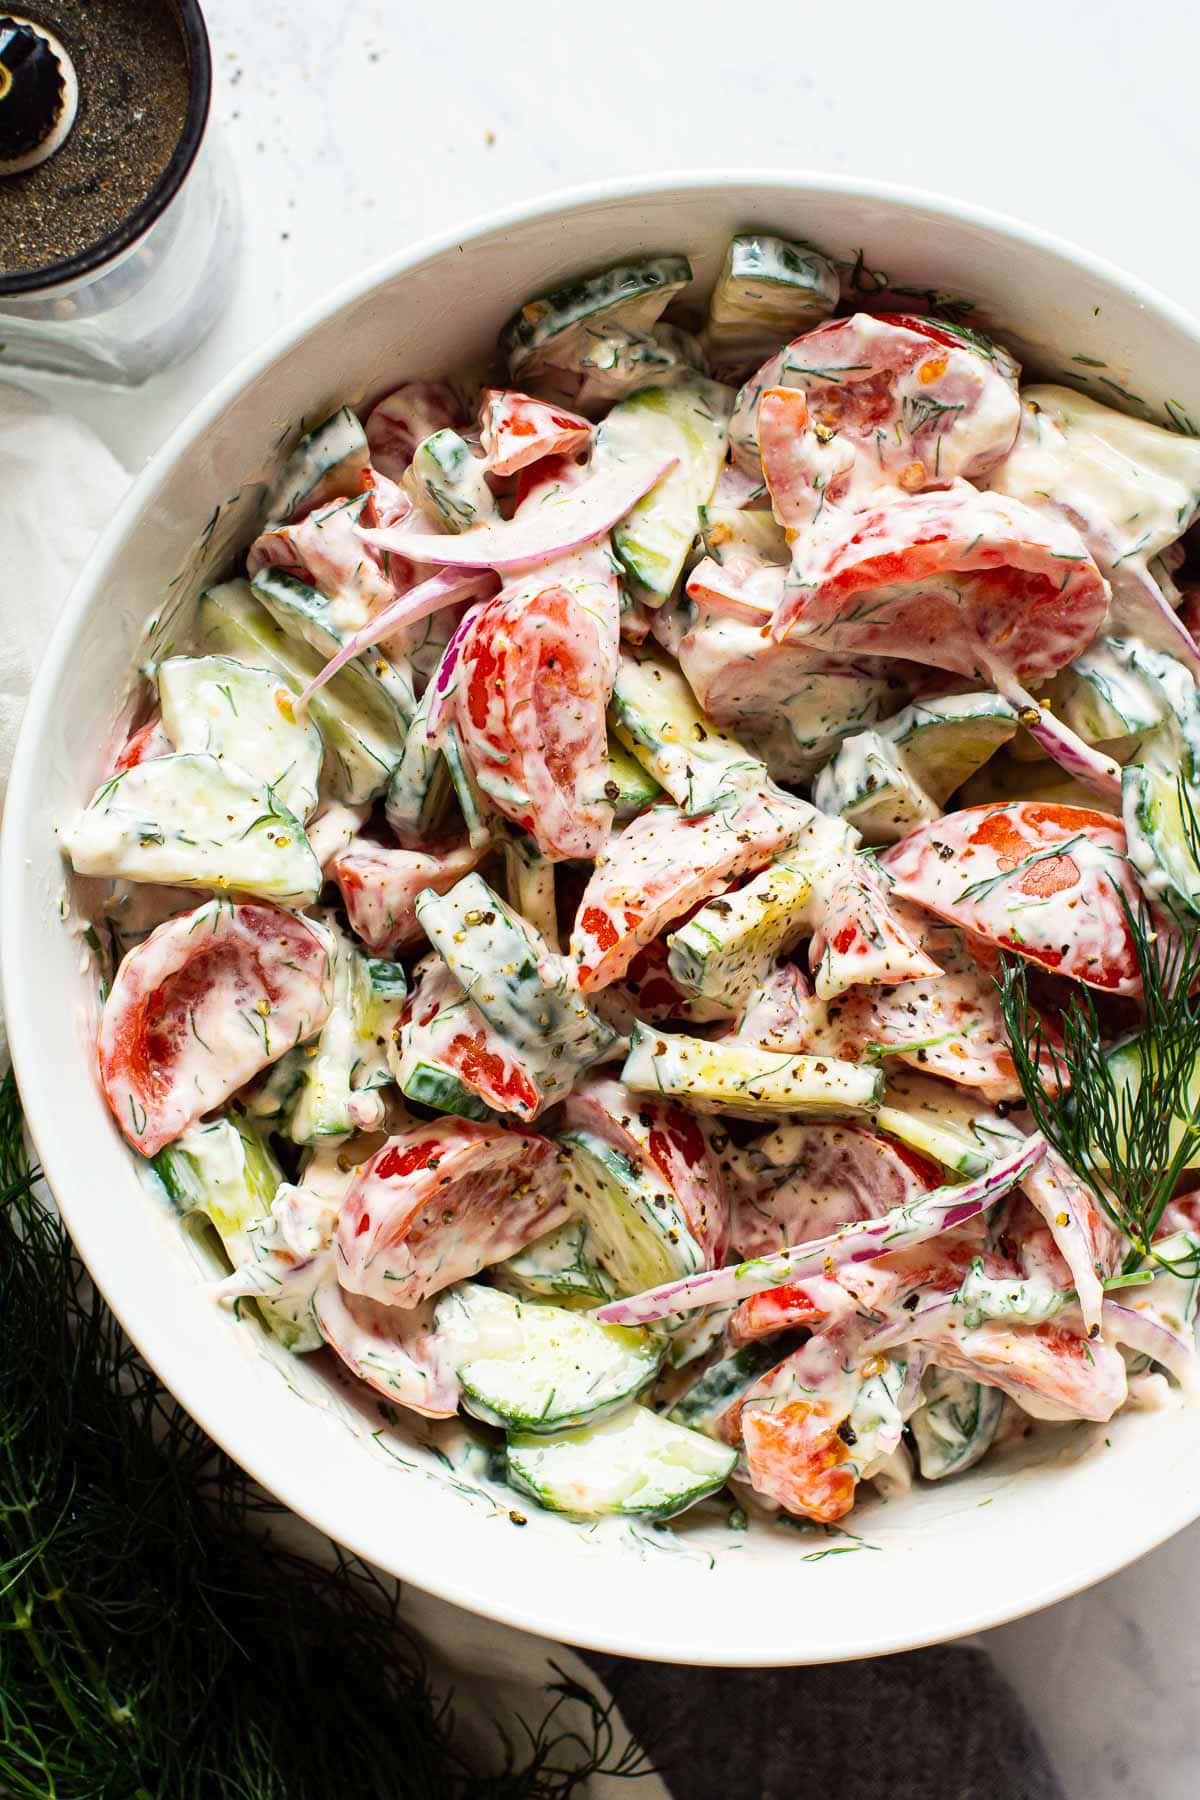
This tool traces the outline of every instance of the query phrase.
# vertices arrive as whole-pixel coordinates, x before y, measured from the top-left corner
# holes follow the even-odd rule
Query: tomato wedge
[[[548,1104],[510,1045],[485,1019],[439,956],[426,957],[415,970],[414,985],[403,1012],[400,1041],[402,1063],[425,1062],[452,1073],[494,1111],[530,1120]]]
[[[570,456],[585,450],[591,443],[593,427],[586,419],[518,391],[485,388],[481,395],[479,413],[481,440],[490,472],[498,476],[510,476],[548,456]]]
[[[1076,531],[1065,521],[961,482],[947,491],[915,496],[854,514],[826,513],[818,530],[799,543],[784,598],[770,628],[776,639],[794,637],[814,649],[843,654],[905,657],[1010,689],[1013,682],[1048,678],[1086,648],[1106,618],[1108,587]]]
[[[634,1095],[617,1080],[603,1079],[587,1082],[566,1100],[567,1126],[593,1132],[637,1162],[648,1162],[679,1200],[691,1233],[704,1254],[706,1269],[722,1266],[729,1244],[731,1205],[728,1165],[722,1161],[720,1151],[728,1141],[712,1120],[700,1118],[676,1102]]]
[[[399,482],[411,463],[417,444],[437,430],[461,426],[466,423],[466,413],[459,395],[448,384],[433,382],[413,382],[402,386],[379,401],[367,417],[365,430],[373,466],[393,481]]]
[[[753,467],[759,454],[766,469],[774,428],[765,398],[772,390],[799,389],[807,416],[794,413],[796,475],[816,506],[823,500],[853,510],[883,498],[945,486],[956,478],[981,479],[1007,455],[1016,437],[1020,417],[1016,366],[1004,351],[979,335],[909,315],[858,315],[827,322],[784,347],[740,391],[730,431],[737,463]]]
[[[113,765],[113,773],[121,772],[157,758],[173,754],[174,748],[164,728],[160,717],[157,715],[132,733],[116,756]]]
[[[961,927],[966,933],[1087,985],[1128,996],[1140,992],[1141,976],[1122,899],[1137,913],[1144,904],[1126,855],[1125,829],[1113,816],[1082,808],[1033,802],[966,808],[918,829],[880,858],[898,895]]]
[[[810,965],[815,968],[815,988],[818,998],[826,1001],[857,985],[890,985],[937,978],[943,972],[892,907],[888,888],[869,857],[853,856],[830,888],[810,948]]]
[[[641,947],[657,937],[667,924],[726,887],[736,876],[762,867],[795,840],[813,815],[811,807],[778,791],[753,791],[731,811],[687,816],[674,806],[658,806],[632,820],[601,856],[582,896],[569,948],[579,967],[579,985],[585,992],[604,987],[625,974]]]
[[[443,894],[477,866],[487,848],[464,843],[433,851],[419,851],[382,844],[358,835],[330,864],[327,871],[339,886],[352,930],[375,955],[386,955],[423,937],[414,909],[417,896],[428,887]]]
[[[413,1127],[393,1137],[356,1173],[341,1213],[336,1241],[338,1274],[343,1287],[386,1305],[408,1307],[508,1256],[565,1221],[568,1212],[556,1143],[524,1130],[446,1118]]]
[[[731,1231],[732,1242],[741,1259],[755,1258],[828,1235],[857,1220],[876,1217],[893,1207],[903,1205],[942,1183],[942,1173],[933,1163],[863,1125],[817,1122],[785,1126],[769,1133],[750,1148],[753,1161],[760,1172],[758,1181],[737,1194]]]
[[[971,1330],[952,1320],[944,1335],[937,1337],[932,1350],[933,1362],[1001,1389],[1034,1417],[1052,1420],[1086,1419],[1106,1423],[1127,1398],[1126,1366],[1117,1345],[1090,1338],[1056,1323],[1011,1327],[1000,1320],[989,1320]]]
[[[123,958],[105,1004],[98,1037],[99,1072],[106,1099],[126,1139],[144,1155],[151,1157],[263,1068],[321,1029],[331,1008],[330,952],[326,939],[304,918],[266,904],[215,901],[163,923]]]
[[[749,1481],[757,1493],[779,1502],[788,1512],[824,1523],[833,1523],[853,1508],[859,1473],[848,1441],[854,1434],[841,1432],[849,1418],[862,1377],[843,1364],[839,1330],[819,1333],[758,1382],[745,1396],[738,1423]]]
[[[422,1416],[434,1418],[454,1417],[461,1394],[448,1345],[436,1337],[432,1302],[408,1309],[380,1304],[343,1290],[332,1276],[316,1287],[311,1304],[321,1335],[352,1374],[386,1398]]]
[[[554,860],[596,857],[611,830],[612,808],[604,793],[608,772],[606,711],[615,674],[618,636],[618,607],[615,580],[608,557],[593,546],[555,562],[553,576],[543,570],[522,578],[480,609],[464,631],[450,704],[465,753],[481,789],[500,813],[529,832],[544,855]]]
[[[347,633],[363,628],[374,613],[397,597],[396,580],[381,558],[359,535],[358,525],[368,522],[363,515],[369,502],[360,497],[339,499],[291,524],[283,525],[260,536],[251,547],[246,562],[251,577],[267,565],[278,567],[319,591],[332,602],[338,628]],[[401,558],[398,567],[410,572]]]

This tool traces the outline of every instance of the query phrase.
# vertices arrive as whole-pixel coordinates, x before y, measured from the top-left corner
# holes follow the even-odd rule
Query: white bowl
[[[988,1462],[965,1477],[863,1509],[845,1522],[876,1550],[814,1559],[854,1541],[771,1528],[587,1529],[522,1504],[522,1528],[509,1515],[517,1497],[454,1484],[433,1454],[379,1431],[378,1415],[310,1360],[290,1359],[286,1380],[260,1332],[212,1303],[197,1250],[136,1174],[97,1089],[88,1034],[89,988],[79,942],[59,920],[65,881],[54,826],[74,815],[102,773],[116,698],[124,692],[144,617],[170,593],[196,589],[246,537],[260,492],[296,422],[488,353],[513,306],[568,274],[638,251],[686,250],[703,294],[733,230],[754,225],[801,237],[908,288],[949,290],[977,301],[972,317],[1013,345],[1038,374],[1087,373],[1091,391],[1120,405],[1122,390],[1159,410],[1169,399],[1200,421],[1200,325],[1130,277],[1030,230],[951,202],[830,177],[703,173],[624,183],[530,206],[414,248],[346,286],[243,364],[173,436],[140,477],[91,560],[52,639],[29,706],[9,787],[0,879],[4,995],[12,1050],[33,1134],[61,1211],[98,1285],[145,1357],[209,1434],[287,1505],[372,1562],[468,1608],[551,1636],[630,1655],[712,1664],[790,1664],[866,1656],[936,1641],[1008,1620],[1077,1591],[1147,1552],[1200,1514],[1200,1411],[1175,1407],[1065,1434],[1063,1454],[1034,1466]]]

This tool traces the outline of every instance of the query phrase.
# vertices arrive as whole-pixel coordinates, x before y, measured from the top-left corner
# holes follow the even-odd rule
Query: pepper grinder
[[[207,131],[212,63],[204,21],[195,0],[22,0],[30,10],[8,14],[0,0],[0,370],[25,367],[134,386],[190,353],[216,322],[232,286],[237,238],[236,192],[221,148]]]

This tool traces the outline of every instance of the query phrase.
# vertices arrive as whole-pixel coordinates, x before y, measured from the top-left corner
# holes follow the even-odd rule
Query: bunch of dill
[[[418,1646],[404,1634],[395,1592],[350,1558],[326,1568],[277,1546],[252,1514],[269,1510],[238,1467],[217,1451],[140,1360],[87,1280],[64,1228],[38,1200],[24,1143],[19,1099],[10,1073],[0,1094],[0,1794],[43,1800],[300,1800],[569,1800],[593,1773],[636,1775],[637,1753],[616,1753],[608,1712],[565,1677],[550,1689],[548,1714],[519,1747],[507,1746],[501,1773],[479,1774],[454,1747],[451,1715],[430,1693]],[[559,1711],[568,1700],[584,1705],[587,1733],[568,1730]]]

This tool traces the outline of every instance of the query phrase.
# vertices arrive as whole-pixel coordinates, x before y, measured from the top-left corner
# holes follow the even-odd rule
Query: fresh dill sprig
[[[1200,1097],[1194,1091],[1200,1047],[1200,937],[1195,921],[1177,920],[1178,931],[1156,930],[1147,908],[1136,908],[1117,890],[1141,975],[1143,1024],[1118,1057],[1105,1041],[1091,991],[1079,987],[1060,1014],[1061,1045],[1054,1041],[1029,994],[1027,965],[1022,959],[1005,955],[997,981],[1002,1014],[1018,1078],[1037,1128],[1094,1192],[1105,1213],[1132,1245],[1127,1269],[1147,1258],[1184,1273],[1185,1269],[1157,1254],[1152,1242],[1179,1178],[1200,1151]]]
[[[496,1772],[480,1773],[455,1744],[452,1712],[431,1693],[419,1645],[405,1633],[396,1587],[342,1554],[328,1566],[288,1551],[271,1537],[270,1516],[281,1512],[204,1435],[139,1358],[90,1284],[59,1219],[40,1202],[25,1147],[19,1099],[10,1073],[0,1087],[0,1664],[0,1793],[15,1800],[318,1800],[345,1794],[371,1800],[570,1800],[594,1773],[635,1777],[644,1767],[635,1747],[618,1752],[610,1712],[565,1675],[548,1686],[548,1712],[520,1745],[501,1745]]]

